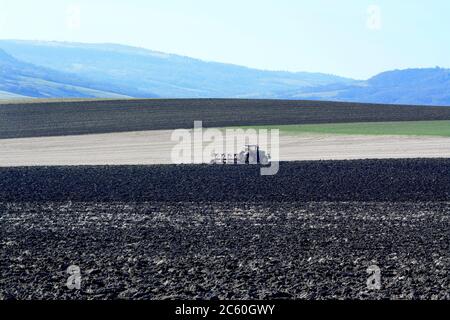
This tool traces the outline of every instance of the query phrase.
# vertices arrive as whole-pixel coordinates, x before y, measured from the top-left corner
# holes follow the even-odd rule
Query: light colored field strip
[[[14,139],[0,140],[0,166],[74,165],[163,164],[170,164],[172,148],[177,144],[170,139],[172,131],[150,131],[72,136]],[[446,137],[385,136],[361,136],[305,134],[292,136],[280,136],[280,156],[282,161],[307,160],[330,160],[390,158],[450,158],[450,138]]]

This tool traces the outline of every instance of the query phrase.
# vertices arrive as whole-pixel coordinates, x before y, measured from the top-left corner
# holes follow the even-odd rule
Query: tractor
[[[259,145],[246,145],[243,151],[238,154],[213,154],[214,158],[211,160],[211,164],[233,164],[237,165],[240,164],[255,165],[253,164],[262,165],[269,165],[271,160],[270,154],[265,152],[261,150]]]

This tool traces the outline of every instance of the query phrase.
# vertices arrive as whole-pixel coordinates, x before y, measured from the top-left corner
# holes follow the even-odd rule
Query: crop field
[[[116,100],[29,102],[0,104],[0,139],[12,138],[87,134],[155,130],[164,130],[193,127],[193,121],[202,120],[204,127],[217,127],[267,125],[286,125],[367,122],[450,120],[450,107],[440,107],[380,105],[311,101],[269,100],[250,100],[214,99],[188,100],[179,99],[175,100]]]
[[[152,131],[126,132],[70,136],[45,137],[13,139],[0,139],[0,167],[29,166],[126,165],[173,164],[172,151],[178,143],[171,140],[172,130],[157,130]],[[450,158],[450,137],[430,136],[339,135],[313,133],[293,134],[281,132],[279,140],[280,161],[330,160],[375,159],[424,158]],[[201,152],[202,140],[194,139],[196,145],[195,152]],[[233,136],[227,137],[223,129],[225,143],[233,143]],[[213,156],[205,154],[202,161],[208,164]]]
[[[276,202],[295,201],[424,201],[432,200],[443,201],[450,199],[450,159],[401,159],[395,160],[312,161],[296,162],[282,162],[278,173],[273,176],[261,176],[259,166],[163,165],[141,166],[85,166],[0,168],[0,199],[7,202],[66,201],[96,202],[111,201],[177,202],[268,201]]]
[[[401,160],[322,161],[281,163],[279,175],[262,178],[257,167],[237,166],[124,166],[0,168],[0,204],[1,260],[0,297],[8,299],[175,299],[214,299],[325,299],[342,298],[365,299],[449,299],[450,243],[450,159],[413,159]],[[81,268],[82,281],[81,290],[73,292],[66,287],[67,269],[72,264]],[[381,290],[367,288],[367,268],[374,265],[381,269]]]
[[[255,100],[204,100],[85,100],[0,103],[0,261],[0,299],[367,299],[450,299],[450,165],[449,148],[450,108],[297,101]],[[195,120],[203,120],[203,127],[276,127],[281,129],[280,150],[282,160],[278,174],[262,177],[258,166],[167,165],[172,146],[169,141],[173,129],[192,128]],[[67,285],[68,266],[79,266],[82,279],[80,290],[70,290]],[[368,288],[368,269],[375,266],[381,271],[381,289]],[[294,161],[308,157],[335,161]]]
[[[352,135],[382,135],[401,136],[433,136],[450,137],[450,121],[402,121],[398,122],[377,122],[355,123],[340,123],[320,124],[265,126],[242,127],[244,128],[267,129],[279,129],[281,133],[293,135],[308,133],[327,134]]]

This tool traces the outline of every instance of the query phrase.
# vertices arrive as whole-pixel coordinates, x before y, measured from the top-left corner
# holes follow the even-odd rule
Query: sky
[[[281,0],[52,0],[0,0],[0,39],[42,40],[93,43],[116,43],[141,47],[162,52],[178,54],[204,60],[230,63],[268,70],[324,72],[359,79],[366,79],[383,71],[416,67],[450,67],[450,42],[447,37],[450,32],[450,1],[446,0]]]

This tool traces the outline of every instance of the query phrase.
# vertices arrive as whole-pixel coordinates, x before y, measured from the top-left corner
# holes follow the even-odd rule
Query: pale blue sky
[[[115,0],[0,0],[0,39],[22,39],[112,43],[126,44],[213,61],[226,62],[264,69],[298,71],[316,71],[364,79],[386,70],[413,67],[450,67],[450,18],[450,1],[445,0],[288,0]]]

